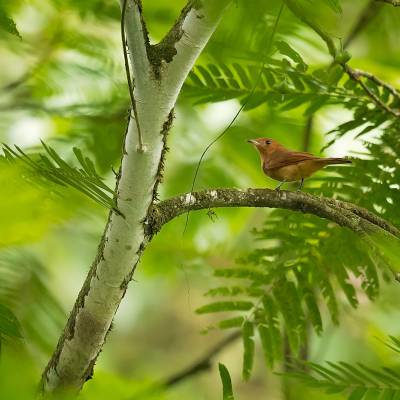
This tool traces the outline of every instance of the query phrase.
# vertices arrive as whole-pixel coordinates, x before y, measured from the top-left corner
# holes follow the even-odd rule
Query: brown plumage
[[[320,169],[328,165],[337,164],[346,164],[352,161],[344,158],[324,158],[318,157],[306,152],[297,152],[289,150],[274,140],[269,138],[258,138],[247,141],[254,145],[260,154],[262,168],[265,174],[270,177],[281,182],[277,189],[285,182],[301,181],[299,189],[302,188],[304,179],[307,178]]]

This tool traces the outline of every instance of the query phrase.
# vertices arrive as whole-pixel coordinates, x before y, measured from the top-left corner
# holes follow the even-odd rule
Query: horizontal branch
[[[191,211],[213,208],[230,207],[258,207],[287,209],[299,212],[311,214],[328,219],[361,235],[372,233],[381,229],[391,235],[400,238],[400,231],[388,222],[368,210],[351,203],[323,197],[318,197],[301,192],[283,191],[278,191],[266,189],[249,189],[245,190],[233,189],[209,189],[203,191],[188,193],[166,200],[154,205],[149,217],[148,234],[151,235],[158,232],[164,224],[178,216]]]

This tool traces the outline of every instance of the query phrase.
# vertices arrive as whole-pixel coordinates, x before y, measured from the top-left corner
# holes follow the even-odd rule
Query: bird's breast
[[[324,165],[315,160],[306,160],[300,162],[276,168],[268,168],[264,163],[263,168],[265,174],[273,179],[280,181],[284,181],[288,182],[297,181],[308,177],[321,168]]]
[[[273,179],[280,181],[284,181],[288,182],[300,180],[302,179],[300,170],[296,164],[292,165],[290,165],[282,167],[276,168],[264,168],[264,170],[265,174]]]

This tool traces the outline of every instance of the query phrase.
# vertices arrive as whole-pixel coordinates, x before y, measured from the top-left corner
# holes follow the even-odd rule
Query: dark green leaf
[[[224,364],[220,363],[219,364],[219,371],[223,387],[223,400],[234,400],[234,398],[231,379],[228,369],[226,368]]]
[[[243,345],[244,349],[243,362],[242,375],[244,380],[248,380],[250,377],[254,362],[254,347],[255,349],[254,340],[254,327],[251,321],[245,321],[242,328]]]
[[[19,323],[13,312],[7,307],[1,304],[0,305],[0,337],[7,337],[22,338],[21,328]]]
[[[8,16],[4,9],[0,8],[0,29],[4,30],[5,31],[22,39],[22,38],[13,19]]]
[[[248,311],[253,307],[253,303],[246,301],[233,301],[231,302],[227,301],[223,302],[217,302],[206,305],[201,307],[196,310],[196,313],[201,314],[217,312],[232,311]]]
[[[222,329],[236,328],[242,326],[244,321],[244,317],[235,317],[229,319],[223,320],[218,323],[218,327]]]

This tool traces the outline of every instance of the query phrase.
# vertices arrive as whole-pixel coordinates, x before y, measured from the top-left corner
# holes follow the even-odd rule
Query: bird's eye
[[[271,140],[266,140],[265,143],[267,145],[271,144]]]

